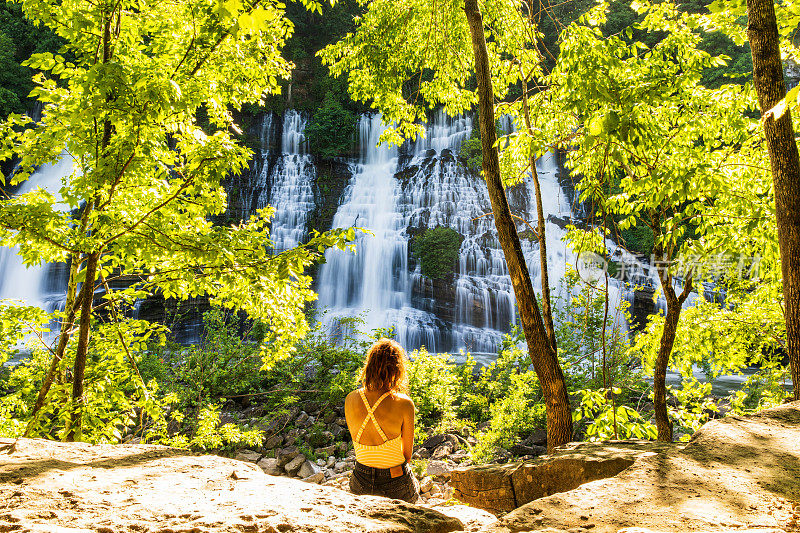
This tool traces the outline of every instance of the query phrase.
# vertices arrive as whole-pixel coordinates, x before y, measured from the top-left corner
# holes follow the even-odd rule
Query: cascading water
[[[0,299],[11,299],[27,305],[37,306],[49,312],[63,304],[65,282],[63,264],[49,264],[30,266],[25,265],[16,248],[0,248]],[[57,202],[61,200],[58,192],[61,186],[62,178],[73,172],[73,160],[65,156],[59,162],[42,166],[27,180],[21,184],[17,194],[23,194],[41,188],[55,195]]]
[[[474,353],[495,353],[504,333],[516,321],[514,293],[491,215],[491,205],[484,182],[465,167],[455,155],[471,132],[471,119],[467,117],[449,117],[440,111],[428,125],[425,137],[398,149],[376,148],[377,140],[384,128],[379,116],[363,117],[360,124],[361,156],[333,222],[334,227],[358,226],[370,229],[374,234],[359,237],[355,255],[336,250],[328,251],[319,279],[319,308],[325,311],[321,320],[333,332],[340,318],[363,316],[366,330],[381,327],[393,327],[398,340],[410,350],[425,345],[430,351],[455,351],[463,348]],[[408,256],[410,235],[439,226],[449,227],[464,236],[452,281],[436,282],[422,275],[419,264]],[[545,216],[570,217],[572,211],[557,182],[555,158],[548,155],[538,162]],[[565,231],[553,223],[548,223],[548,260],[551,283],[555,286],[564,274],[566,262],[573,259],[561,239]],[[515,188],[509,196],[513,211],[524,219],[535,220],[535,202],[531,184]],[[538,244],[523,239],[523,248],[536,289],[540,287]]]
[[[297,111],[289,110],[284,115],[282,125],[276,122],[276,115],[269,113],[264,115],[260,130],[261,147],[254,159],[250,174],[242,183],[237,184],[239,203],[243,219],[247,219],[256,210],[270,205],[276,208],[271,227],[271,237],[276,253],[296,246],[302,242],[307,233],[308,216],[315,207],[313,185],[316,179],[316,168],[306,146],[304,131],[307,124],[307,118]],[[279,151],[276,148],[278,136],[280,140]]]
[[[327,311],[321,318],[331,331],[336,331],[339,319],[362,315],[367,329],[393,326],[399,337],[406,339],[413,338],[417,343],[429,345],[433,339],[426,337],[418,325],[428,320],[427,314],[409,306],[408,241],[404,234],[406,227],[404,218],[398,210],[398,201],[401,191],[398,181],[394,177],[398,164],[398,151],[396,147],[376,146],[383,129],[380,115],[362,117],[360,123],[360,159],[352,168],[352,179],[344,194],[344,201],[339,207],[333,220],[333,227],[360,227],[369,229],[373,235],[358,235],[355,254],[330,249],[326,254],[326,262],[320,270],[319,295],[320,308]]]
[[[284,117],[282,134],[281,153],[269,178],[270,190],[269,204],[277,207],[271,226],[271,236],[276,252],[280,252],[296,246],[306,237],[308,216],[315,206],[313,184],[316,178],[316,169],[307,150],[304,132],[308,119],[295,111],[287,111]]]

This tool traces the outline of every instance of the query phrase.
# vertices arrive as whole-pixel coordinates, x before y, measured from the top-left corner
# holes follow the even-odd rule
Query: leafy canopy
[[[178,299],[208,294],[214,304],[242,310],[270,324],[265,346],[279,354],[308,329],[301,309],[314,295],[304,269],[329,246],[344,246],[354,230],[315,235],[304,246],[272,256],[268,234],[271,209],[262,210],[246,222],[226,227],[213,226],[208,218],[226,211],[226,195],[219,181],[228,174],[237,175],[246,167],[251,151],[236,144],[232,132],[237,130],[229,110],[250,103],[260,103],[267,94],[279,92],[278,79],[288,77],[291,66],[279,53],[292,28],[280,3],[245,0],[197,0],[150,3],[137,0],[89,2],[85,0],[26,0],[20,3],[27,18],[50,28],[66,42],[58,53],[36,53],[25,64],[40,71],[32,94],[43,104],[42,120],[34,125],[28,117],[13,114],[0,127],[0,158],[19,157],[20,167],[7,181],[19,184],[39,166],[65,157],[73,159],[73,173],[63,178],[58,193],[36,190],[0,203],[0,239],[5,246],[17,245],[26,264],[71,260],[76,265],[98,255],[99,280],[112,281],[121,275],[136,282],[117,296],[129,302],[155,292]],[[205,132],[194,119],[203,108],[211,125]],[[305,7],[320,9],[314,1],[303,0]],[[85,268],[78,273],[76,282],[85,279]]]

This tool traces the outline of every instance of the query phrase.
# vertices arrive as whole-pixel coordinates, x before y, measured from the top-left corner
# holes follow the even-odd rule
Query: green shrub
[[[258,446],[262,441],[264,437],[262,430],[243,427],[237,424],[229,423],[220,425],[219,404],[204,404],[198,411],[192,434],[181,433],[174,436],[168,435],[164,418],[155,428],[150,430],[148,440],[176,447],[201,450],[230,451],[240,447],[251,447]],[[181,417],[172,417],[172,419],[180,422]]]
[[[578,392],[580,399],[580,404],[577,410],[573,412],[573,420],[577,422],[586,419],[589,423],[586,429],[586,435],[589,441],[635,438],[648,439],[655,439],[657,435],[656,426],[643,418],[641,414],[631,407],[620,402],[622,390],[618,388],[608,389],[602,389],[595,390],[585,389]]]
[[[210,402],[255,392],[261,388],[265,375],[260,369],[263,363],[259,349],[257,328],[250,324],[231,312],[220,309],[213,309],[203,314],[203,332],[199,344],[186,347],[173,343],[154,347],[142,356],[141,373],[146,382],[152,379],[178,392],[182,407],[193,407]]]
[[[478,434],[477,443],[472,453],[474,460],[482,462],[492,459],[497,447],[507,448],[519,442],[520,438],[529,434],[535,429],[545,426],[545,407],[540,398],[538,381],[532,371],[519,374],[514,374],[510,376],[511,385],[508,390],[508,394],[494,402],[490,407],[490,427],[488,431]]]
[[[437,226],[426,230],[423,234],[414,238],[412,247],[414,255],[420,260],[422,274],[433,279],[442,279],[454,273],[460,247],[464,237],[454,230],[448,227]]]
[[[465,164],[468,169],[476,173],[481,172],[483,160],[482,157],[482,147],[480,133],[480,129],[477,127],[478,123],[478,115],[476,114],[474,118],[474,126],[469,137],[463,141],[459,151],[459,156],[463,159]],[[500,128],[498,121],[495,126],[497,138],[506,135],[506,132]]]
[[[305,134],[309,141],[312,153],[327,157],[333,157],[345,154],[352,145],[357,133],[357,118],[355,114],[343,107],[341,102],[331,91],[325,95],[322,105],[314,114],[305,130]]]
[[[454,419],[455,414],[454,406],[457,378],[454,370],[456,366],[448,354],[437,355],[430,353],[423,347],[411,354],[412,360],[408,366],[409,385],[410,395],[416,406],[420,422],[424,424],[432,424]]]

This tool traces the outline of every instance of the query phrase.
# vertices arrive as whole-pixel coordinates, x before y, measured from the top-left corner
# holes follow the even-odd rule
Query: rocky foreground
[[[572,490],[537,499],[497,518],[485,511],[462,505],[413,505],[377,497],[355,497],[337,488],[266,474],[256,463],[214,456],[198,456],[182,450],[141,444],[95,446],[25,439],[0,441],[0,531],[73,532],[217,532],[228,531],[282,533],[291,531],[415,533],[461,531],[504,533],[526,531],[643,533],[647,531],[744,531],[767,533],[800,531],[800,401],[747,417],[730,417],[705,425],[685,447],[661,448],[637,456],[629,467],[614,477],[585,483]],[[531,475],[529,490],[538,482],[531,465],[509,469]],[[557,457],[537,459],[535,464],[553,466],[539,470],[555,472]],[[570,458],[580,462],[579,447],[571,446]],[[596,446],[587,460],[598,460]]]

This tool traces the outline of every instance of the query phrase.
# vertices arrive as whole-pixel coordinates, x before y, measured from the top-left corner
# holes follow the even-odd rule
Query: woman
[[[419,498],[419,485],[411,472],[409,464],[413,450],[414,422],[415,408],[412,400],[403,392],[407,390],[407,381],[404,350],[396,341],[384,338],[377,341],[368,352],[360,379],[364,387],[350,393],[345,400],[345,416],[353,442],[357,460],[354,471],[350,479],[350,490],[355,494],[368,494],[400,499],[413,503]]]

